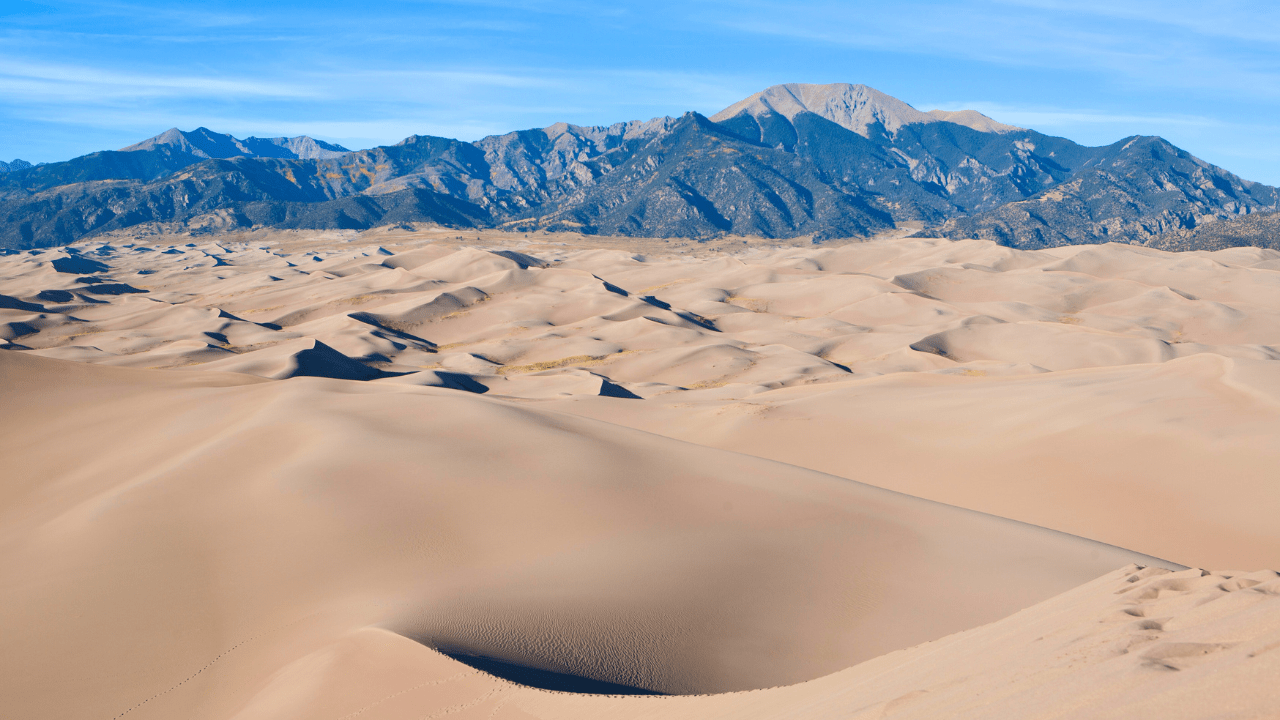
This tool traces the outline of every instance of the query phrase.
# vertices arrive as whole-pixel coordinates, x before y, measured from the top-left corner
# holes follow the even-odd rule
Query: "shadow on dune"
[[[601,382],[600,396],[628,399],[642,399],[641,396],[637,395],[623,387],[614,383],[605,380]]]
[[[384,376],[380,370],[366,366],[318,341],[314,341],[313,347],[296,351],[295,358],[296,368],[287,376],[309,376],[353,380],[369,380]]]
[[[52,265],[55,271],[61,273],[83,275],[106,271],[110,269],[109,265],[87,258],[72,256],[74,257],[57,258],[52,261]]]
[[[664,695],[660,692],[573,675],[534,668],[485,657],[440,651],[450,658],[496,677],[525,686],[552,691],[588,694],[615,695]]]
[[[469,392],[477,394],[483,394],[488,392],[490,388],[473,379],[471,376],[461,373],[456,373],[437,371],[436,375],[445,383],[445,387]]]

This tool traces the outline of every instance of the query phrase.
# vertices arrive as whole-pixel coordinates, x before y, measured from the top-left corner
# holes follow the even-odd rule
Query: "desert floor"
[[[350,232],[124,236],[0,257],[0,463],[0,698],[12,717],[124,718],[710,718],[715,717],[1268,718],[1280,701],[1280,564],[1280,253],[1250,248],[1180,254],[1112,244],[1020,252],[986,242],[886,237],[871,242],[812,246],[727,237],[709,243],[415,228]]]

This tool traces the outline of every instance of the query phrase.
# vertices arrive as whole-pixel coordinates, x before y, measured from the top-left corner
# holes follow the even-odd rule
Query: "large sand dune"
[[[771,390],[733,401],[657,398],[632,405],[582,396],[550,403],[550,407],[622,423],[666,435],[859,479],[882,487],[1013,518],[1204,567],[1280,567],[1280,489],[1275,468],[1280,467],[1280,364],[1202,354],[1162,363],[1086,369],[1049,374],[977,377],[934,373],[909,373]]]
[[[279,234],[201,242],[138,238],[0,258],[0,385],[6,393],[0,493],[0,693],[9,712],[24,717],[955,717],[1103,716],[1141,705],[1200,718],[1235,701],[1221,716],[1262,717],[1277,622],[1274,574],[1158,570],[1186,565],[1253,569],[1280,566],[1280,489],[1280,253],[1254,249],[1175,254],[1119,245],[1018,252],[987,243],[897,239],[831,248],[672,248],[666,243],[591,246],[572,237],[487,236],[463,243],[444,233]],[[539,670],[660,693],[732,693],[692,698],[602,698],[525,689],[461,663],[508,662],[529,683]]]
[[[31,717],[42,705],[113,714],[165,692],[135,714],[231,711],[254,684],[221,685],[225,672],[270,673],[285,657],[366,626],[386,627],[435,647],[669,693],[730,691],[801,682],[881,654],[999,618],[1128,562],[1158,562],[1116,548],[743,455],[731,454],[593,421],[517,407],[459,391],[312,378],[279,383],[234,374],[158,374],[3,353],[0,357],[9,415],[25,419],[8,427],[2,442],[10,481],[4,503],[3,609],[9,706]],[[188,689],[177,683],[233,647],[236,651]]]

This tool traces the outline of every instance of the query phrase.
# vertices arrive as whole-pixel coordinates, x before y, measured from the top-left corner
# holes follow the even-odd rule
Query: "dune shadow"
[[[490,658],[446,651],[439,651],[457,661],[494,676],[517,684],[540,689],[562,692],[609,695],[665,695],[656,691],[568,674],[539,669]]]
[[[605,380],[602,384],[599,394],[606,397],[629,399],[643,399],[642,397],[619,385]]]
[[[490,388],[477,381],[467,374],[437,371],[437,376],[446,383],[446,387],[453,389],[461,390],[477,394],[483,394],[488,392]]]
[[[51,264],[56,272],[81,275],[85,275],[110,270],[109,265],[87,258],[76,256],[67,257],[54,259]]]

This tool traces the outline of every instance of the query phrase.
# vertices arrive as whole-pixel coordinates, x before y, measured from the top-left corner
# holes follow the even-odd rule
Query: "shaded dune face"
[[[972,720],[1083,717],[1117,720],[1139,717],[1268,717],[1278,696],[1273,680],[1280,667],[1280,574],[1273,571],[1238,572],[1168,571],[1129,566],[992,624],[869,661],[808,683],[754,692],[675,698],[616,698],[516,691],[494,712],[507,717],[581,717],[698,719],[780,717],[809,718],[853,717],[931,720],[942,717]]]
[[[519,664],[457,651],[449,652],[436,648],[451,659],[495,678],[528,688],[534,688],[564,693],[573,693],[599,695],[627,695],[646,696],[663,694],[656,691],[593,679],[579,675],[543,670],[528,664]]]
[[[368,626],[383,627],[441,651],[648,691],[682,694],[743,690],[805,681],[877,655],[992,620],[1128,562],[1160,561],[1101,544],[743,455],[721,452],[589,420],[519,407],[452,390],[310,378],[270,381],[223,373],[153,373],[2,353],[0,370],[13,416],[25,418],[0,443],[14,476],[4,499],[3,571],[7,587],[3,613],[9,669],[47,693],[82,682],[99,713],[116,713],[173,685],[226,647],[240,647],[225,667],[273,672],[299,653]],[[257,686],[231,684],[155,704],[176,713],[187,701],[232,706]],[[127,662],[116,662],[120,632],[131,638]]]

